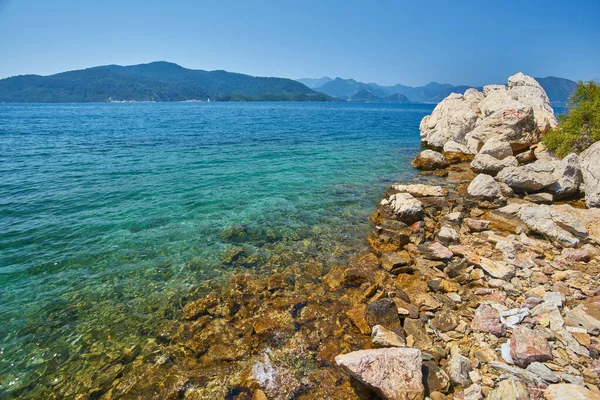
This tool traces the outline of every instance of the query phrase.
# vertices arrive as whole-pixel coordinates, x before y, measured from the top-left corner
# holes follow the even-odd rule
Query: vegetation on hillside
[[[279,101],[325,101],[332,100],[329,96],[314,91],[300,83],[290,79],[258,77],[222,71],[189,70],[173,63],[161,62],[129,66],[108,65],[75,71],[66,72],[49,76],[25,75],[0,80],[0,102],[94,102],[117,101],[159,101],[163,102],[192,100],[231,101],[256,101],[260,100]]]
[[[579,82],[568,104],[570,108],[567,115],[559,115],[559,126],[555,129],[545,134],[542,139],[546,147],[555,152],[556,155],[561,158],[572,152],[579,153],[587,148],[595,142],[600,140],[600,85],[592,81],[587,82]]]

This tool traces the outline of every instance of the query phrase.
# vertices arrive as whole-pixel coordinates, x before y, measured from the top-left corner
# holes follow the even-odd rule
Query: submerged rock
[[[418,349],[408,348],[384,348],[386,349],[361,350],[334,357],[336,363],[342,367],[353,377],[371,388],[384,399],[393,400],[419,400],[424,398],[424,387],[422,381],[422,360],[421,353]]]

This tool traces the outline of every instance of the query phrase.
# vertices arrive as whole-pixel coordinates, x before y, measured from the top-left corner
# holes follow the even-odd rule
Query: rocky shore
[[[90,388],[84,393],[69,392],[69,385],[62,385],[62,395],[78,398],[243,399],[455,399],[569,399],[600,399],[600,286],[600,182],[600,142],[583,153],[558,160],[539,143],[540,135],[558,123],[544,91],[534,79],[519,73],[509,79],[508,86],[495,85],[448,96],[421,124],[421,139],[426,148],[412,164],[422,170],[416,182],[392,184],[372,217],[374,229],[368,240],[369,250],[324,262],[309,253],[281,252],[268,263],[280,266],[268,275],[244,268],[218,286],[199,287],[181,302],[181,318],[167,321],[145,344],[125,349],[85,384]],[[236,253],[230,262],[244,264],[244,254]]]

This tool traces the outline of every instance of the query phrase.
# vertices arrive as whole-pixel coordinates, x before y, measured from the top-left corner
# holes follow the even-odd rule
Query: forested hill
[[[327,101],[332,99],[327,95],[316,92],[302,84],[291,79],[258,77],[218,70],[214,71],[194,70],[184,68],[176,64],[162,61],[129,66],[108,65],[61,73],[49,76],[23,75],[0,80],[0,102],[94,102],[117,101],[161,101],[165,102],[193,100],[230,101]]]

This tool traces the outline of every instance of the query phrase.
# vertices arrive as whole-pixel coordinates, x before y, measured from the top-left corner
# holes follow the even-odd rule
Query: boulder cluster
[[[429,184],[391,185],[372,218],[376,226],[368,242],[388,278],[378,282],[379,289],[364,305],[347,313],[359,333],[372,335],[371,347],[337,356],[335,361],[354,379],[371,388],[383,399],[539,399],[600,399],[599,379],[600,371],[600,220],[600,142],[580,155],[571,154],[559,161],[538,142],[541,134],[558,124],[544,91],[534,79],[519,73],[509,79],[509,86],[485,86],[482,93],[470,88],[464,95],[452,94],[421,122],[421,140],[427,148],[412,164],[423,171],[421,178]]]

